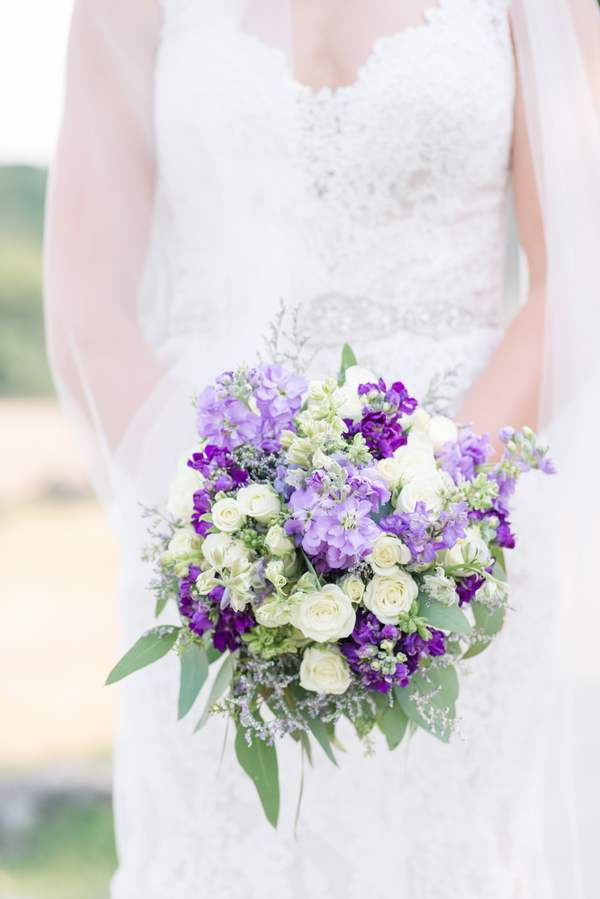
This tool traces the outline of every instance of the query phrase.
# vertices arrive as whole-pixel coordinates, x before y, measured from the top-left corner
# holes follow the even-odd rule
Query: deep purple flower
[[[260,418],[235,397],[229,396],[218,398],[214,387],[208,386],[198,397],[198,413],[196,421],[197,429],[200,437],[211,439],[216,446],[230,450],[247,442],[253,442],[260,432]]]
[[[250,613],[243,611],[236,612],[230,607],[223,609],[219,609],[217,622],[214,629],[213,636],[213,643],[216,649],[223,653],[227,648],[230,652],[233,652],[242,645],[241,635],[254,626],[255,622],[253,617]]]
[[[398,648],[401,634],[398,628],[391,625],[382,625],[374,615],[363,608],[359,608],[355,627],[349,638],[340,644],[341,651],[354,671],[362,676],[364,686],[369,690],[387,693],[391,690],[394,684],[404,687],[408,685],[408,671],[405,663],[395,658]]]
[[[436,657],[443,656],[446,651],[445,643],[446,635],[442,632],[429,626],[430,640],[425,640],[416,632],[412,634],[402,634],[399,644],[400,649],[407,657],[406,665],[409,675],[412,675],[419,665],[420,660],[428,655]]]
[[[351,419],[344,419],[347,429],[344,437],[348,440],[352,439],[357,433],[361,433],[370,451],[376,459],[390,458],[395,450],[407,442],[407,436],[403,431],[397,414],[389,415],[382,411],[367,411],[360,422],[355,425]]]
[[[462,578],[456,578],[456,588],[459,598],[459,606],[461,606],[472,601],[475,595],[480,588],[485,583],[485,579],[476,575]]]
[[[260,366],[260,371],[263,376],[262,384],[255,390],[254,395],[261,415],[277,427],[279,431],[291,425],[302,404],[303,394],[308,390],[308,385],[304,378],[298,376],[276,364],[268,363]]]

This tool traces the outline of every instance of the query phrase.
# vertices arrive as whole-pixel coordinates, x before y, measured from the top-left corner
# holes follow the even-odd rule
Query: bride
[[[294,746],[280,745],[282,812],[278,832],[265,821],[252,784],[236,763],[220,719],[192,737],[192,724],[175,722],[178,669],[175,657],[135,674],[121,690],[115,750],[115,808],[120,865],[112,886],[112,899],[297,899],[385,895],[418,899],[543,899],[597,895],[598,687],[594,642],[599,616],[589,504],[600,491],[588,454],[596,439],[599,317],[600,157],[600,35],[594,0],[176,0],[76,0],[70,45],[64,124],[49,192],[46,279],[49,343],[58,390],[82,442],[98,492],[107,504],[124,553],[118,603],[123,650],[153,623],[149,567],[139,556],[147,535],[138,504],[163,504],[180,456],[195,443],[190,397],[224,369],[255,358],[283,297],[317,352],[310,375],[335,371],[342,344],[350,342],[361,364],[403,380],[418,398],[434,373],[460,365],[453,413],[494,436],[502,425],[543,427],[560,467],[555,496],[533,475],[520,490],[514,522],[521,541],[508,562],[514,608],[497,642],[462,677],[459,713],[467,740],[445,746],[421,733],[394,754],[380,745],[369,759],[348,732],[338,770],[318,756],[307,777],[297,839],[292,833],[301,765]],[[528,269],[527,300],[504,333],[499,327],[510,187]]]

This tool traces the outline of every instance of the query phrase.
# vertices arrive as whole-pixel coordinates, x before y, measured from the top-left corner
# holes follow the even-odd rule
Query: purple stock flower
[[[254,442],[260,431],[260,417],[247,408],[239,399],[231,396],[218,397],[214,387],[208,386],[198,397],[198,413],[196,421],[197,429],[200,437],[211,439],[216,446],[230,450],[247,442]]]
[[[362,676],[364,686],[369,690],[387,693],[391,690],[394,684],[404,687],[408,686],[408,671],[405,663],[395,658],[399,639],[401,635],[399,629],[391,625],[382,625],[372,613],[360,608],[357,613],[356,625],[350,637],[340,645],[340,649],[352,669]]]
[[[467,603],[471,602],[476,593],[485,582],[485,579],[476,575],[462,578],[456,578],[456,588],[459,598],[459,606],[462,606]]]
[[[443,656],[446,651],[445,643],[446,635],[442,632],[429,626],[430,639],[426,641],[416,632],[412,634],[402,634],[399,646],[400,651],[404,653],[407,657],[406,665],[409,675],[412,675],[419,665],[420,659],[428,655],[435,657]]]
[[[255,622],[251,614],[246,612],[235,612],[230,608],[220,612],[218,621],[213,634],[213,643],[216,649],[223,653],[227,648],[231,653],[244,644],[241,639],[241,635],[254,626]]]
[[[471,428],[465,428],[460,431],[456,442],[449,441],[443,445],[440,456],[442,470],[449,472],[457,484],[460,475],[468,480],[473,479],[475,466],[484,465],[488,457],[494,455],[494,450],[489,441],[489,434],[484,434],[479,438]]]
[[[498,438],[502,443],[506,444],[511,440],[515,433],[515,429],[511,427],[507,426],[500,429],[498,433]]]
[[[354,425],[351,419],[344,419],[348,431],[344,435],[347,440],[352,439],[357,433],[361,433],[370,451],[376,459],[392,457],[394,450],[407,443],[407,435],[403,431],[397,414],[389,415],[382,411],[368,411],[363,416],[362,420]]]
[[[263,376],[262,384],[255,390],[254,395],[261,415],[277,428],[279,432],[293,423],[293,419],[300,409],[303,395],[308,390],[308,385],[304,378],[298,376],[276,364],[268,363],[260,366],[260,371]]]

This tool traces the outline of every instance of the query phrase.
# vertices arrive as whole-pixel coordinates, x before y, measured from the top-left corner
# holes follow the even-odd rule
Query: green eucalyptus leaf
[[[381,727],[386,738],[390,750],[394,749],[401,743],[406,731],[409,719],[399,702],[396,700],[393,705],[388,707],[384,714],[381,717]]]
[[[420,593],[419,598],[419,616],[425,619],[427,623],[434,627],[447,631],[466,634],[470,631],[471,627],[468,620],[457,604],[447,606],[425,593]]]
[[[181,627],[160,626],[151,630],[137,641],[134,645],[122,658],[112,670],[107,678],[106,685],[110,685],[165,656],[176,643]]]
[[[246,729],[239,725],[235,741],[235,749],[239,763],[253,781],[255,785],[268,821],[276,828],[279,814],[280,798],[277,755],[275,747],[258,738],[256,732],[252,731],[252,745],[248,744],[246,737]]]
[[[503,623],[505,614],[505,609],[501,608],[490,609],[485,605],[476,601],[472,601],[471,606],[474,615],[477,629],[482,629],[484,636],[492,637],[496,635],[500,629]],[[492,642],[488,641],[477,640],[465,653],[463,659],[471,658],[483,652]]]
[[[209,670],[209,665],[207,654],[194,643],[182,650],[181,658],[181,672],[178,714],[178,720],[182,719],[191,709],[207,678]]]
[[[313,718],[306,709],[301,712],[303,718],[305,719],[313,735],[333,764],[337,766],[338,764],[332,750],[324,723],[321,719],[317,717]]]
[[[431,698],[431,704],[442,710],[448,708],[450,717],[456,717],[456,703],[459,693],[458,679],[455,667],[451,665],[443,668],[430,668],[424,669],[422,674],[416,676],[415,681],[421,693],[428,693],[439,687],[438,693]]]
[[[222,695],[231,682],[234,670],[234,657],[230,654],[226,656],[221,667],[218,672],[209,695],[205,708],[199,721],[194,730],[194,733],[198,731],[205,726],[209,718],[209,709]]]
[[[357,365],[356,356],[347,342],[343,347],[342,351],[341,368],[338,380],[340,386],[344,384],[346,379],[346,372],[347,368]]]
[[[223,656],[223,652],[222,652],[217,649],[212,645],[206,650],[209,665],[211,665]]]
[[[413,676],[408,687],[402,688],[398,685],[394,685],[394,693],[398,702],[409,719],[415,724],[422,728],[428,733],[436,737],[445,743],[448,743],[450,738],[450,732],[448,728],[442,733],[437,725],[433,731],[430,725],[422,716],[419,711],[415,701],[412,697],[419,692],[423,693],[427,693],[431,691],[431,687],[427,684],[423,682],[419,683],[418,677]],[[419,686],[424,688],[420,691]]]
[[[309,736],[306,731],[300,730],[300,740],[303,747],[306,753],[310,766],[313,767],[312,754],[312,749]]]
[[[158,618],[162,612],[166,605],[168,601],[168,597],[159,597],[156,602],[155,613],[155,617]]]

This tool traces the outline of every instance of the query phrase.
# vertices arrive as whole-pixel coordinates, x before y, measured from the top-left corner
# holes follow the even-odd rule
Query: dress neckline
[[[301,81],[296,77],[286,56],[286,68],[295,87],[311,99],[315,100],[330,99],[334,100],[358,89],[369,70],[376,64],[383,48],[400,44],[416,33],[427,31],[431,28],[432,20],[443,11],[445,0],[437,0],[437,4],[426,7],[423,11],[423,21],[419,24],[407,26],[389,35],[382,35],[374,39],[369,52],[363,63],[358,67],[353,82],[333,88],[326,85],[316,90],[312,86]],[[263,45],[269,49],[275,49],[266,44]]]

